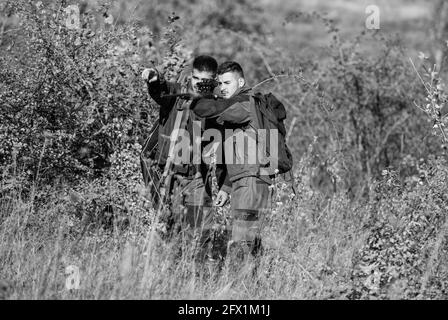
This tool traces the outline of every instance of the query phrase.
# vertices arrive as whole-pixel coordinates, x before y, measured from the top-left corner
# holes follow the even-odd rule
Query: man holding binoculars
[[[192,142],[194,138],[194,124],[201,122],[201,131],[211,128],[216,128],[220,126],[212,119],[199,119],[190,109],[197,99],[206,95],[211,95],[216,84],[215,79],[218,65],[215,59],[209,56],[202,55],[195,58],[192,64],[191,70],[182,81],[175,83],[166,81],[155,68],[145,69],[142,74],[142,78],[146,81],[149,94],[160,107],[158,126],[157,150],[155,152],[155,159],[162,175],[160,180],[155,187],[159,192],[160,210],[164,211],[163,215],[167,229],[167,235],[180,235],[182,240],[193,241],[199,232],[199,243],[195,249],[195,257],[202,262],[205,258],[213,259],[211,251],[212,228],[213,222],[211,182],[211,167],[201,161],[199,165],[193,161],[182,162],[176,161],[178,153],[173,146],[177,143],[179,136],[179,130],[188,133],[190,139],[185,139]],[[215,205],[222,206],[226,203],[231,187],[224,164],[216,164],[216,174],[219,190]]]

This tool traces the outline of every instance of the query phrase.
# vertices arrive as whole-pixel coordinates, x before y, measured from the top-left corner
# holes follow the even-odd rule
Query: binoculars
[[[204,94],[208,93],[212,93],[214,89],[218,86],[218,82],[214,79],[205,79],[197,83],[198,92]]]

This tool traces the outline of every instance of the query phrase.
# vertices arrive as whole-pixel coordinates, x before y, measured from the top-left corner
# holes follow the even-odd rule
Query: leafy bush
[[[384,172],[384,178],[380,184],[379,195],[380,199],[372,205],[369,214],[370,218],[369,223],[370,234],[364,247],[360,252],[359,261],[354,273],[359,285],[358,290],[354,293],[356,297],[363,297],[371,295],[381,298],[446,298],[447,292],[445,286],[447,273],[446,266],[446,239],[447,223],[446,214],[448,207],[447,187],[448,169],[446,159],[433,159],[427,164],[422,166],[420,170],[424,175],[417,182],[411,180],[402,185],[394,172]]]
[[[197,0],[189,4],[177,1],[166,1],[157,6],[129,1],[118,1],[119,6],[89,1],[79,1],[80,23],[77,28],[68,2],[19,0],[1,2],[0,75],[0,231],[3,241],[0,247],[0,278],[12,279],[14,298],[288,298],[372,299],[379,298],[446,298],[447,269],[446,219],[448,166],[445,153],[447,119],[443,114],[447,99],[444,86],[428,58],[423,55],[419,63],[410,63],[408,53],[398,39],[381,37],[380,33],[363,33],[353,39],[344,39],[334,23],[323,15],[292,12],[282,21],[285,25],[304,20],[324,27],[330,44],[309,56],[301,56],[281,45],[282,38],[271,34],[260,6],[247,1],[230,2]],[[288,108],[289,144],[294,154],[297,195],[293,195],[289,184],[279,178],[272,187],[275,192],[274,209],[265,217],[264,240],[265,251],[255,275],[248,272],[215,274],[187,257],[175,264],[175,248],[152,235],[155,214],[142,182],[138,158],[140,146],[156,117],[157,106],[149,99],[139,75],[144,67],[161,64],[166,77],[175,80],[183,66],[197,53],[212,54],[221,61],[233,59],[242,63],[249,83],[258,90],[273,92]],[[75,292],[64,290],[64,267],[73,264],[83,266],[83,288]],[[224,235],[228,208],[217,209],[216,228]],[[185,243],[181,250],[188,253],[191,248]]]
[[[10,165],[14,159],[16,165],[31,180],[36,179],[38,171],[40,180],[47,181],[58,179],[73,181],[81,176],[92,175],[97,170],[110,166],[109,156],[115,151],[135,142],[150,119],[142,119],[141,112],[151,115],[152,110],[139,79],[141,69],[139,48],[134,40],[138,33],[150,33],[146,28],[136,29],[134,25],[115,26],[107,20],[107,5],[84,12],[80,17],[81,24],[80,28],[68,28],[67,16],[63,7],[55,4],[35,4],[32,0],[7,3],[19,18],[19,33],[21,42],[8,49],[2,46],[1,67],[2,89],[0,93],[3,106],[1,111],[0,162],[4,165]]]

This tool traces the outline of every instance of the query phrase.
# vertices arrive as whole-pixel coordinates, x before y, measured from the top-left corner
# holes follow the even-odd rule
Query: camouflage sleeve
[[[225,164],[217,164],[216,167],[216,173],[217,183],[220,191],[221,190],[227,192],[225,193],[230,193],[232,184],[230,180],[229,181],[229,176],[227,170],[227,168]]]
[[[238,95],[228,99],[215,99],[203,98],[198,100],[196,104],[192,108],[193,112],[198,116],[204,118],[213,118],[224,114],[224,117],[227,117],[227,110],[231,108],[231,113],[235,109],[239,109],[240,103],[244,103],[245,101],[249,101],[249,96],[245,95]]]
[[[235,103],[220,113],[217,118],[217,122],[220,123],[226,122],[234,124],[241,124],[249,122],[251,120],[250,103],[248,95],[246,101],[244,101]]]

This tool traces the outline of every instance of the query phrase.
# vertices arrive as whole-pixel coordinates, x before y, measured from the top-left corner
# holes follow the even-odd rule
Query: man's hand
[[[147,68],[143,70],[142,75],[142,79],[148,83],[150,83],[154,82],[158,80],[158,71],[153,68]]]
[[[221,207],[225,205],[229,197],[229,194],[226,192],[222,190],[220,190],[217,195],[217,197],[215,202],[215,206]]]
[[[202,98],[203,96],[202,94],[194,91],[190,89],[189,91],[188,89],[188,93],[191,99],[193,100]]]

